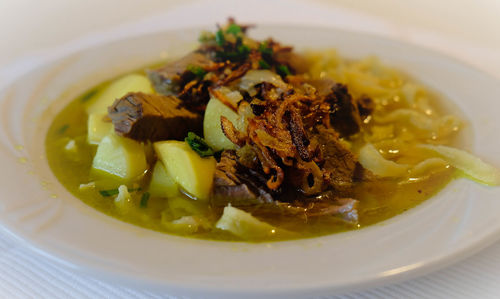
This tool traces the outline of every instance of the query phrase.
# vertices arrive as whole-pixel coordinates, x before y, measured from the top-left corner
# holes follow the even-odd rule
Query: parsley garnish
[[[265,60],[261,59],[260,61],[259,59],[259,64],[260,68],[265,69],[270,69],[271,67]]]
[[[65,133],[69,127],[69,125],[67,124],[65,124],[59,128],[57,132],[59,133],[57,134],[61,134],[61,135]]]
[[[194,133],[192,132],[188,132],[188,136],[185,138],[185,142],[201,157],[213,156],[214,152],[206,142],[205,140]]]
[[[202,67],[194,65],[188,65],[187,68],[187,70],[194,74],[197,78],[202,79],[205,75],[207,73]]]
[[[276,68],[277,73],[283,77],[284,77],[291,74],[290,70],[289,69],[286,65],[278,65]]]
[[[216,52],[216,57],[219,58],[232,61],[234,62],[237,61],[241,61],[245,60],[250,52],[250,48],[248,46],[244,45],[239,45],[235,51],[220,51]]]
[[[231,26],[230,24],[226,30],[226,33],[236,35],[241,32],[242,32],[241,27],[235,24],[231,24]]]
[[[223,46],[225,42],[225,38],[223,33],[222,30],[219,29],[216,33],[215,36],[215,40],[217,44],[217,45],[222,46]]]
[[[145,192],[144,194],[143,192],[140,202],[140,207],[142,208],[146,208],[150,197],[150,193],[149,192]]]
[[[269,47],[267,42],[262,42],[259,46],[259,50],[261,53],[262,58],[268,61],[272,59],[273,51],[271,47]]]
[[[116,195],[120,192],[119,191],[116,187],[116,189],[103,190],[99,190],[99,192],[103,197],[107,197]],[[128,189],[128,192],[132,192],[139,191],[142,189],[140,188],[131,188],[133,189]]]
[[[89,100],[96,94],[97,94],[98,90],[96,87],[95,89],[93,89],[85,93],[85,94],[81,96],[80,100],[81,102],[85,102]]]

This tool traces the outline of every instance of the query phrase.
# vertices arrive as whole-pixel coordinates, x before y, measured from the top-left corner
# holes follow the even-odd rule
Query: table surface
[[[262,23],[311,24],[368,32],[402,40],[446,53],[500,78],[500,1],[491,0],[471,1],[433,1],[429,0],[411,1],[387,0],[339,1],[259,0],[240,2],[226,0],[194,1],[149,0],[145,1],[131,0],[76,1],[58,0],[1,0],[0,8],[0,87],[14,78],[16,74],[28,70],[37,57],[50,54],[50,48],[68,46],[90,38],[112,36],[126,32],[138,33],[187,26],[212,24],[224,21],[227,16],[233,16],[244,22]],[[101,298],[163,298],[169,296],[122,285],[113,285],[65,268],[51,262],[5,233],[0,232],[0,297],[15,298],[37,297],[48,298]],[[424,297],[495,298],[500,296],[500,241],[473,256],[446,268],[428,275],[404,282],[346,294],[339,294],[338,297]]]

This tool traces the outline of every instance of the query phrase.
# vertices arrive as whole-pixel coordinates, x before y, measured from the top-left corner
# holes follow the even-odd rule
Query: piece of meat
[[[214,80],[217,81],[217,76],[214,75],[207,79],[205,75],[207,73],[216,71],[225,66],[225,63],[218,63],[213,61],[209,58],[210,54],[201,50],[192,52],[178,60],[167,64],[161,68],[147,71],[148,76],[156,91],[160,94],[169,96],[172,95],[176,96],[183,101],[183,104],[193,110],[203,111],[210,98],[208,91]]]
[[[154,141],[172,139],[183,140],[189,131],[197,132],[201,132],[202,128],[202,116],[187,109],[181,106],[181,100],[173,96],[166,96],[150,94],[146,94],[141,92],[132,92],[119,99],[115,100],[112,106],[108,108],[108,114],[112,121],[116,132],[119,135],[143,142],[147,140]]]
[[[340,133],[341,137],[347,137],[359,132],[362,123],[357,104],[349,93],[346,86],[342,84],[336,84],[333,88],[331,93],[325,100],[331,104],[331,109],[330,120],[334,128]]]
[[[333,192],[329,191],[322,195],[317,197],[322,199],[310,203],[310,204],[306,211],[306,215],[309,217],[330,216],[337,216],[347,222],[354,224],[358,224],[358,213],[357,209],[360,201],[350,198],[335,198]]]
[[[306,81],[306,83],[310,84],[316,88],[319,97],[323,99],[323,101],[330,105],[330,121],[333,127],[339,132],[341,137],[347,137],[357,133],[361,129],[362,121],[362,116],[359,110],[360,106],[363,110],[363,118],[370,114],[373,109],[371,105],[371,99],[363,100],[363,102],[359,102],[353,99],[345,85],[336,83],[332,80],[328,79],[314,79]]]
[[[207,72],[218,68],[218,64],[209,59],[206,55],[196,52],[192,52],[178,60],[171,62],[160,68],[147,71],[148,76],[157,92],[161,94],[169,96],[172,95],[177,95],[182,91],[185,84],[196,78],[195,74],[191,73],[187,68],[200,68]]]
[[[322,126],[318,126],[316,129],[318,133],[315,137],[317,138],[323,162],[321,168],[326,185],[331,187],[336,191],[343,196],[350,196],[352,191],[354,177],[358,172],[361,166],[359,164],[355,155],[340,141],[339,136],[333,129],[328,129]]]
[[[273,198],[270,192],[265,185],[266,178],[260,176],[257,172],[242,165],[238,161],[235,151],[226,150],[222,153],[220,161],[217,164],[214,179],[214,186],[211,198],[212,204],[217,207],[227,206],[229,204],[238,207],[264,204],[274,202]]]

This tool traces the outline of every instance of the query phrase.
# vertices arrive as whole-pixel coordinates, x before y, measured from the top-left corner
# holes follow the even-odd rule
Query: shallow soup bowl
[[[0,223],[5,229],[47,257],[95,277],[158,290],[169,294],[212,297],[271,295],[287,297],[328,294],[385,283],[421,275],[456,261],[494,242],[500,235],[500,221],[496,211],[500,211],[500,188],[489,188],[464,179],[455,180],[435,196],[409,211],[381,223],[358,230],[315,238],[267,243],[224,242],[193,239],[156,232],[114,219],[86,205],[67,191],[52,174],[45,156],[44,140],[51,121],[67,103],[98,83],[161,60],[178,57],[193,49],[200,29],[185,29],[131,37],[69,51],[61,51],[59,56],[24,74],[0,92],[0,157],[1,173]],[[497,80],[460,62],[437,53],[405,43],[366,34],[321,28],[284,26],[258,26],[250,35],[257,38],[271,37],[301,49],[317,49],[334,48],[347,58],[360,58],[373,54],[386,64],[396,67],[444,95],[469,123],[466,129],[467,145],[474,153],[495,165],[500,165],[500,145],[496,132],[500,126],[500,85]]]

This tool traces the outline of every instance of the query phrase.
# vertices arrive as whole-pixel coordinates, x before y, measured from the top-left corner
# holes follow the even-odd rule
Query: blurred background
[[[52,47],[96,34],[116,30],[126,25],[145,23],[149,22],[149,27],[145,31],[165,28],[214,23],[223,21],[227,15],[232,15],[243,21],[289,23],[305,23],[367,31],[402,39],[436,49],[465,60],[492,73],[500,69],[500,1],[496,0],[421,0],[417,1],[385,0],[308,0],[229,1],[219,0],[204,1],[188,0],[181,1],[165,0],[46,0],[42,1],[28,0],[0,0],[0,68],[22,57],[37,54]]]

